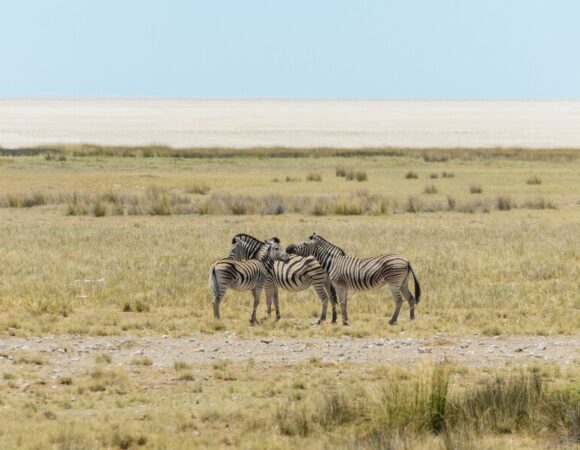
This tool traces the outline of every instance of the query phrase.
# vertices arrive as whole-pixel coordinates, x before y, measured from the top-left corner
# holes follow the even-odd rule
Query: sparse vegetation
[[[193,194],[205,195],[210,191],[210,187],[207,184],[203,183],[195,183],[185,188],[185,192]]]
[[[438,192],[438,191],[437,187],[433,184],[426,186],[423,193],[426,194],[437,194]]]
[[[528,185],[538,185],[542,184],[542,180],[539,176],[535,175],[530,176],[526,181]]]
[[[174,150],[115,148],[108,157],[104,148],[76,147],[82,158],[67,147],[62,165],[39,153],[0,164],[0,268],[0,331],[7,340],[62,335],[80,339],[113,336],[114,347],[93,349],[97,356],[83,356],[81,348],[55,348],[53,353],[3,350],[1,448],[132,448],[259,447],[272,442],[278,448],[336,448],[337,442],[349,448],[501,448],[507,434],[514,449],[575,444],[578,434],[578,385],[575,364],[554,368],[537,359],[540,370],[520,370],[506,357],[506,367],[475,369],[463,367],[396,364],[389,367],[362,366],[318,357],[293,366],[242,360],[199,364],[193,355],[160,358],[136,345],[134,337],[193,339],[192,352],[199,336],[221,339],[261,337],[344,339],[441,336],[453,339],[481,335],[501,340],[512,335],[574,337],[578,332],[578,274],[573,263],[579,237],[578,153],[538,151],[420,150],[372,149],[355,156],[340,149],[317,149],[306,159],[299,149],[255,149],[241,157],[238,150],[192,151],[168,159]],[[260,304],[260,325],[247,326],[249,293],[228,292],[219,323],[211,318],[206,269],[213,260],[228,253],[233,230],[262,237],[281,236],[284,245],[306,238],[313,230],[341,245],[347,253],[362,256],[392,251],[408,255],[424,289],[424,300],[417,308],[417,320],[410,322],[405,304],[397,327],[385,326],[394,305],[384,300],[385,291],[353,294],[349,305],[352,327],[309,326],[321,306],[313,292],[280,293],[282,317],[278,322],[267,319]],[[402,180],[407,172],[429,176],[444,195],[421,195],[424,185]],[[57,362],[71,351],[89,366],[76,371],[60,370]],[[542,196],[522,182],[531,173],[551,182]],[[372,168],[370,184],[346,183],[342,178],[356,179],[360,167]],[[337,177],[326,177],[320,186],[304,182],[307,173],[331,174],[335,169]],[[485,183],[485,194],[471,196],[466,179]],[[82,298],[75,280],[104,280],[88,286]],[[115,356],[116,346],[131,349],[126,357]],[[194,191],[192,182],[213,189],[204,193]],[[220,358],[211,346],[204,350]],[[286,174],[303,174],[301,181]]]
[[[321,182],[322,180],[322,178],[320,174],[311,172],[307,175],[306,180],[309,181]]]

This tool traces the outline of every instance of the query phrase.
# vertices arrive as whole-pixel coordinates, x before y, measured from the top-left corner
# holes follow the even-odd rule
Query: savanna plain
[[[118,448],[208,448],[481,449],[578,448],[580,440],[580,290],[580,151],[507,149],[230,149],[224,148],[190,149],[77,146],[71,145],[0,151],[0,448],[69,449]],[[262,239],[278,236],[284,246],[304,240],[315,231],[350,254],[362,257],[393,252],[408,257],[424,292],[413,322],[405,304],[396,326],[387,323],[395,305],[387,289],[349,295],[349,327],[327,323],[314,327],[322,305],[312,290],[296,293],[280,292],[282,319],[268,317],[262,298],[257,325],[250,326],[251,294],[229,291],[221,305],[222,321],[214,321],[207,274],[213,261],[228,254],[233,234],[247,233]]]

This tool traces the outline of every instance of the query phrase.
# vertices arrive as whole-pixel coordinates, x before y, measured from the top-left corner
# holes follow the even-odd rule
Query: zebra
[[[414,319],[415,304],[420,302],[421,291],[419,283],[408,260],[402,256],[394,254],[381,255],[362,259],[347,255],[344,251],[317,234],[312,234],[308,240],[298,244],[290,244],[285,251],[290,255],[314,256],[328,273],[340,301],[343,325],[348,325],[347,308],[347,290],[364,291],[379,288],[388,284],[395,301],[395,309],[388,324],[394,325],[397,321],[403,301],[401,292],[408,302],[410,307],[410,320]],[[413,274],[416,300],[412,295],[407,284],[409,274]]]
[[[289,261],[289,255],[281,248],[279,243],[269,242],[261,249],[256,259],[244,261],[237,261],[231,258],[223,258],[216,261],[210,269],[209,285],[213,296],[213,304],[214,318],[220,320],[219,308],[221,301],[228,288],[240,291],[251,290],[254,298],[253,309],[250,321],[251,325],[256,323],[256,313],[261,292],[264,288],[268,294],[274,288],[273,269],[274,260]],[[230,254],[236,254],[236,248],[241,244],[234,237]]]
[[[275,288],[270,292],[271,296],[267,295],[267,310],[269,317],[271,313],[271,305],[273,299],[276,312],[276,321],[281,318],[278,297],[278,287],[290,291],[303,291],[312,285],[322,303],[322,312],[317,324],[323,323],[326,319],[328,299],[330,296],[332,307],[332,323],[336,323],[337,318],[336,303],[336,293],[332,287],[327,273],[314,257],[304,257],[296,255],[291,255],[289,261],[275,261],[273,267],[273,275],[275,282]],[[239,245],[232,247],[231,258],[238,260],[255,259],[263,250],[264,246],[273,243],[280,243],[279,239],[275,237],[263,242],[247,234],[238,234],[233,238]]]

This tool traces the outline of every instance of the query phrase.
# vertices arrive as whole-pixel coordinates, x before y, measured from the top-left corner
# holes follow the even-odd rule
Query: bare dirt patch
[[[41,362],[38,368],[39,373],[56,377],[74,374],[93,366],[98,358],[106,358],[115,366],[126,366],[138,359],[148,358],[154,366],[162,368],[172,367],[176,361],[186,361],[190,364],[203,365],[219,360],[244,361],[252,359],[263,365],[289,365],[298,364],[315,358],[328,363],[348,362],[370,366],[385,364],[407,365],[423,361],[435,361],[448,360],[475,368],[493,368],[515,363],[523,366],[535,363],[545,363],[564,368],[572,368],[580,359],[580,336],[544,337],[437,337],[422,339],[417,338],[355,339],[347,337],[332,339],[240,338],[232,334],[207,337],[178,338],[162,337],[139,338],[123,337],[61,337],[54,336],[34,339],[4,338],[0,344],[0,371],[18,364],[26,364],[24,356],[33,356]]]

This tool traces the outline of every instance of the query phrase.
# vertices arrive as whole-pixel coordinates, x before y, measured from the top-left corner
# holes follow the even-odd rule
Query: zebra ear
[[[318,234],[314,233],[308,238],[311,240],[313,240],[317,235]]]
[[[237,241],[237,236],[234,236],[232,240],[232,244],[235,244]]]
[[[271,241],[277,244],[280,244],[281,241],[280,240],[278,237],[273,237],[270,239],[268,240]]]

